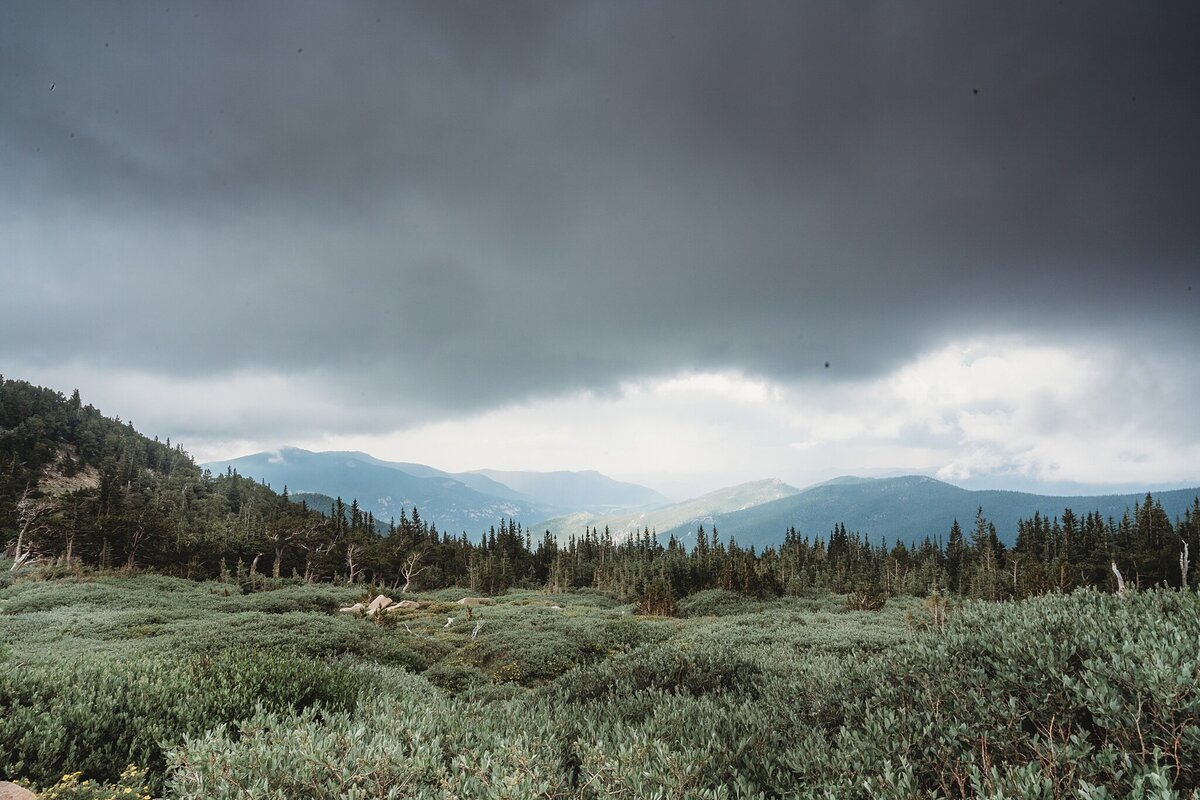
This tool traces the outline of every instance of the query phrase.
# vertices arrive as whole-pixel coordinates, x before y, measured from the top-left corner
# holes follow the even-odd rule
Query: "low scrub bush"
[[[296,612],[333,613],[340,607],[348,604],[355,594],[353,589],[322,584],[301,583],[284,584],[265,590],[223,598],[215,605],[219,610],[233,612],[253,611],[277,614]]]
[[[91,791],[107,791],[122,779],[111,771],[131,762],[148,766],[147,785],[179,798],[599,798],[603,797],[754,798],[1166,798],[1194,796],[1200,780],[1200,596],[1180,591],[1131,592],[1124,598],[1092,592],[999,604],[956,601],[949,613],[930,614],[919,598],[891,597],[883,610],[847,612],[845,595],[756,601],[726,592],[701,592],[679,602],[680,619],[636,617],[601,594],[551,596],[521,590],[475,610],[470,624],[450,591],[382,627],[360,617],[328,613],[328,603],[363,589],[277,584],[253,595],[224,595],[219,586],[153,578],[98,576],[92,581],[20,582],[0,594],[0,771],[53,787],[65,773],[83,771]]]
[[[153,778],[160,778],[164,764],[163,746],[221,723],[247,718],[258,708],[285,710],[318,706],[329,709],[351,709],[366,684],[361,674],[335,664],[303,658],[289,652],[226,651],[213,656],[157,657],[133,661],[93,656],[29,665],[16,665],[11,658],[0,673],[0,772],[51,786],[63,775],[79,771],[92,780],[117,781],[122,765],[134,763],[148,767]]]
[[[181,800],[228,800],[250,798],[313,798],[317,800],[340,800],[344,798],[409,798],[427,800],[459,797],[486,800],[505,798],[567,798],[571,774],[564,759],[572,737],[570,727],[543,708],[528,707],[514,700],[472,704],[447,697],[421,678],[391,675],[389,693],[361,706],[358,713],[319,714],[311,710],[293,714],[263,711],[233,727],[222,725],[202,735],[190,737],[172,755],[168,795]]]
[[[466,639],[457,658],[487,671],[497,680],[531,685],[552,679],[579,665],[593,663],[621,652],[626,652],[645,642],[659,637],[654,627],[632,617],[593,614],[567,615],[564,609],[553,609],[540,605],[505,605],[475,610],[478,632],[474,638]],[[461,631],[474,631],[473,624],[462,624]]]
[[[296,612],[279,613],[237,612],[181,621],[173,624],[164,631],[172,648],[198,653],[210,652],[215,649],[231,649],[293,652],[306,658],[324,658],[345,656],[403,666],[418,671],[426,666],[426,658],[415,648],[421,643],[401,629],[383,629],[351,615],[332,615]]]
[[[670,642],[648,644],[591,667],[576,667],[547,687],[547,694],[569,704],[650,690],[699,696],[712,693],[733,692],[752,696],[758,691],[757,680],[762,671],[760,665],[742,656],[734,646],[714,646],[702,649]]]
[[[841,727],[829,741],[806,740],[784,759],[804,766],[798,773],[844,789],[846,796],[898,797],[932,793],[948,797],[974,796],[1089,797],[1123,796],[1166,779],[1170,791],[1191,793],[1200,783],[1200,596],[1161,590],[1121,598],[1088,590],[1065,597],[1044,597],[1013,604],[970,604],[957,610],[945,625],[893,649],[870,665],[867,683],[842,700]]]

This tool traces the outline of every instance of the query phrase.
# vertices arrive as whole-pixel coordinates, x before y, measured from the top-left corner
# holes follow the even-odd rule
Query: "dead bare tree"
[[[1111,568],[1116,577],[1118,585],[1118,594],[1123,597],[1125,594],[1125,581],[1123,576],[1116,564],[1114,560],[1111,564]]]
[[[298,541],[299,545],[305,552],[304,579],[306,583],[316,582],[319,578],[319,572],[313,565],[313,556],[328,554],[334,547],[334,543],[325,541],[318,535],[320,526],[316,524],[303,527],[303,535]]]
[[[283,558],[288,548],[295,543],[306,541],[316,533],[320,524],[313,520],[305,520],[302,524],[296,525],[293,520],[286,518],[279,518],[268,523],[265,539],[272,545],[274,553],[272,576],[277,579],[281,577],[281,571]]]
[[[428,569],[428,565],[421,565],[421,561],[426,552],[423,548],[410,554],[407,559],[401,571],[405,581],[400,593],[407,594],[412,583],[413,579],[423,572]]]
[[[129,539],[129,543],[127,559],[124,568],[125,572],[132,572],[136,567],[136,555],[138,549],[148,535],[146,523],[146,517],[148,512],[148,508],[143,508],[138,516],[137,522],[133,527]]]
[[[1179,560],[1181,572],[1181,586],[1184,590],[1188,590],[1188,575],[1190,563],[1189,558],[1189,550],[1187,540],[1181,540],[1183,547]]]
[[[353,584],[356,580],[356,576],[362,572],[362,568],[359,564],[359,560],[365,551],[364,546],[358,543],[352,542],[347,544],[346,549],[345,561],[349,570],[349,582]]]
[[[1012,570],[1013,593],[1016,597],[1018,593],[1019,579],[1020,556],[1016,554],[1010,553],[1009,558]]]
[[[13,563],[10,569],[14,570],[28,561],[32,556],[32,552],[28,545],[27,539],[37,532],[46,528],[46,519],[58,509],[58,505],[52,498],[41,498],[35,499],[30,497],[31,489],[27,487],[16,505],[17,517],[21,525],[13,554]]]

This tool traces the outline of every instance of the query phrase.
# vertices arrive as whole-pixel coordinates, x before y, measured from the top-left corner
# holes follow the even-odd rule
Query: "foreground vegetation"
[[[822,538],[787,530],[779,546],[755,552],[702,529],[689,549],[646,531],[621,542],[596,529],[562,543],[505,521],[480,542],[443,533],[413,510],[385,526],[340,499],[322,514],[243,476],[203,473],[179,446],[152,441],[72,397],[0,377],[0,538],[11,561],[0,561],[0,778],[27,782],[55,800],[112,800],[117,797],[226,798],[1025,798],[1196,797],[1200,779],[1200,599],[1188,556],[1200,551],[1200,504],[1173,522],[1149,496],[1120,521],[1089,515],[1023,521],[1009,547],[981,510],[966,532],[956,523],[918,543],[875,544],[841,526]],[[372,618],[337,611],[383,591],[416,599],[421,607]],[[455,602],[469,593],[495,596],[471,610]]]
[[[880,611],[848,611],[845,598],[831,595],[761,601],[717,589],[681,600],[676,619],[634,615],[635,606],[596,592],[505,594],[467,617],[456,590],[415,595],[423,606],[376,621],[334,610],[370,594],[364,587],[267,580],[249,594],[235,584],[77,571],[56,577],[26,569],[0,589],[0,775],[55,789],[52,797],[131,796],[130,780],[141,780],[150,795],[180,798],[972,797],[1187,797],[1200,783],[1200,596],[1168,589],[1117,596],[1088,590],[1009,603],[893,599]]]

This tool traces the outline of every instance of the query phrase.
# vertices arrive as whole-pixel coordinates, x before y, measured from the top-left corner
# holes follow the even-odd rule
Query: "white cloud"
[[[184,381],[138,373],[72,368],[34,370],[32,378],[65,391],[80,385],[86,399],[108,413],[132,419],[146,434],[181,439],[201,461],[293,444],[312,449],[359,449],[387,459],[424,462],[453,471],[487,467],[503,469],[598,469],[613,476],[644,481],[680,496],[746,480],[777,476],[799,486],[847,473],[875,475],[918,471],[952,481],[1018,483],[1028,486],[1064,484],[1157,486],[1200,483],[1200,437],[1186,399],[1197,395],[1197,376],[1166,360],[1131,359],[1115,348],[1037,344],[1013,338],[960,341],[924,354],[891,373],[870,380],[839,380],[833,370],[807,380],[785,383],[733,371],[685,372],[625,383],[612,393],[577,392],[394,429],[407,413],[402,400],[341,392],[320,376],[244,372]]]
[[[352,446],[388,457],[431,462],[453,470],[479,467],[557,469],[597,468],[614,475],[662,483],[673,476],[675,493],[690,493],[737,481],[774,476],[802,485],[845,473],[872,474],[923,472],[953,481],[1022,480],[1024,484],[1153,485],[1200,482],[1200,445],[1183,423],[1173,386],[1192,379],[1165,363],[1142,365],[1134,383],[1116,366],[1127,362],[1116,350],[1034,344],[1011,338],[959,342],[927,353],[890,374],[866,381],[840,381],[831,377],[784,384],[734,372],[686,373],[624,384],[616,395],[578,393],[550,400],[515,405],[467,418],[427,424],[384,436],[338,437],[314,440],[312,446]],[[1114,400],[1151,385],[1138,402]]]

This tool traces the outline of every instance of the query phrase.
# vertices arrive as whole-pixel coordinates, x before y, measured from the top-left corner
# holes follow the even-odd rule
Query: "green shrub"
[[[19,665],[10,660],[0,677],[0,772],[50,786],[63,775],[78,771],[93,780],[116,781],[121,765],[135,763],[149,767],[152,778],[160,778],[164,766],[163,745],[181,741],[184,735],[250,716],[257,709],[352,708],[365,684],[361,674],[338,665],[304,658],[288,652],[223,652],[213,655],[147,658],[135,661],[89,656],[50,663]]]
[[[1124,795],[1137,790],[1138,780],[1156,781],[1165,774],[1174,790],[1191,791],[1200,783],[1200,598],[1191,593],[1160,591],[1119,597],[1086,590],[1067,597],[1043,597],[1016,604],[970,604],[956,611],[944,628],[926,633],[871,664],[870,683],[842,699],[841,726],[827,746],[806,742],[789,760],[810,765],[803,774],[815,775],[827,785],[874,787],[860,796],[894,796],[902,785],[951,797],[975,794],[990,796],[1045,787],[1044,796],[1066,796],[1091,785]]]
[[[300,583],[284,584],[252,593],[235,595],[220,600],[216,606],[219,610],[231,612],[253,611],[275,614],[298,612],[333,613],[340,607],[347,605],[356,592],[346,587],[336,587],[325,584]]]
[[[645,645],[627,653],[622,653],[596,666],[575,668],[547,687],[547,694],[563,702],[574,703],[651,690],[673,693],[684,692],[696,697],[711,693],[734,692],[752,697],[758,690],[757,679],[762,671],[760,665],[746,658],[733,646],[714,646],[704,649],[691,648],[685,643],[664,642]]]
[[[879,611],[885,607],[887,600],[886,594],[876,588],[868,587],[860,587],[849,593],[844,604],[847,611]]]
[[[424,677],[437,687],[453,695],[457,695],[486,684],[490,680],[488,675],[477,667],[460,663],[439,663],[430,668],[424,673]]]
[[[881,611],[847,613],[841,595],[755,601],[722,592],[702,592],[679,602],[686,619],[637,618],[600,594],[553,596],[524,591],[499,597],[465,624],[461,607],[438,599],[387,627],[326,611],[328,602],[362,589],[279,584],[252,595],[226,597],[219,586],[143,576],[97,576],[92,581],[19,582],[0,594],[0,758],[0,774],[33,777],[45,786],[76,769],[104,783],[121,763],[147,764],[156,789],[168,763],[167,796],[276,800],[289,797],[734,798],[1078,797],[1087,799],[1188,797],[1200,783],[1200,596],[1179,591],[1131,592],[1125,599],[1089,591],[1016,603],[956,605],[943,623],[919,624],[921,599],[893,597]]]
[[[761,603],[744,595],[721,589],[709,589],[692,594],[679,601],[678,606],[679,616],[689,618],[712,616],[724,616],[755,611],[761,608]]]
[[[204,734],[191,737],[170,755],[169,795],[180,800],[256,800],[260,798],[311,798],[318,800],[403,797],[419,800],[459,797],[483,800],[506,798],[567,798],[571,774],[564,760],[572,729],[544,708],[530,708],[509,700],[485,704],[460,702],[449,698],[420,678],[394,675],[379,678],[391,690],[361,707],[358,713],[318,714],[310,710],[295,714],[261,712],[235,726],[219,726]]]

